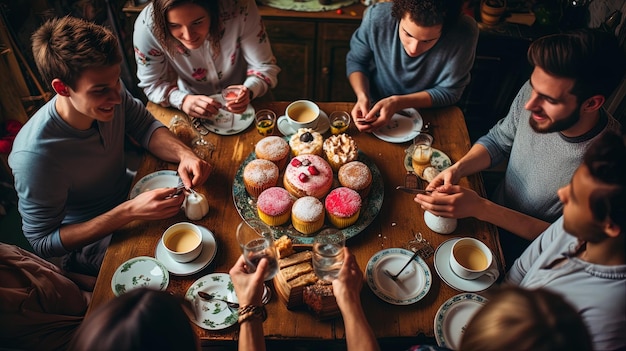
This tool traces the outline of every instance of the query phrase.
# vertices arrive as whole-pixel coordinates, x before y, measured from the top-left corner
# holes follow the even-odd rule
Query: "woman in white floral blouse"
[[[155,0],[144,8],[136,20],[133,38],[139,84],[150,101],[165,106],[172,106],[182,110],[191,117],[200,118],[207,117],[216,113],[221,104],[210,97],[230,85],[244,85],[243,92],[237,101],[227,107],[233,112],[242,113],[252,99],[263,95],[277,84],[277,76],[280,70],[276,63],[263,23],[254,0]]]

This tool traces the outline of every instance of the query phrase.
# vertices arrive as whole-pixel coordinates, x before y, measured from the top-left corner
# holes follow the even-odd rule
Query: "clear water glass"
[[[278,267],[277,252],[274,244],[273,235],[270,227],[265,224],[261,221],[256,219],[248,219],[247,222],[243,221],[238,225],[236,235],[237,239],[242,251],[249,272],[254,273],[260,260],[265,257],[268,261],[268,268],[264,278],[265,282],[270,280],[278,273]]]
[[[319,279],[329,282],[337,278],[344,261],[344,253],[343,249],[345,245],[345,237],[342,231],[330,228],[321,231],[315,238],[313,244],[313,250],[312,263],[314,271]]]

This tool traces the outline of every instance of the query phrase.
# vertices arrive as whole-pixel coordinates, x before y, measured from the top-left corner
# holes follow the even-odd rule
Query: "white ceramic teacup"
[[[455,274],[461,278],[471,280],[476,279],[484,275],[488,275],[494,281],[498,278],[499,274],[496,265],[492,265],[493,257],[491,250],[485,244],[478,240],[473,238],[461,238],[455,242],[451,249],[450,260],[450,267]]]
[[[198,226],[187,222],[180,222],[169,227],[164,233],[162,237],[162,241],[165,248],[168,253],[175,261],[183,263],[192,261],[198,257],[202,250],[202,234]]]
[[[426,225],[433,231],[440,234],[450,234],[456,229],[458,220],[454,218],[448,218],[437,216],[428,211],[424,211],[424,220]]]
[[[283,127],[286,123],[294,132],[301,128],[310,128],[315,129],[317,126],[319,121],[320,111],[318,105],[311,101],[307,100],[297,100],[288,105],[285,111],[285,115],[280,117],[278,120],[278,125]]]

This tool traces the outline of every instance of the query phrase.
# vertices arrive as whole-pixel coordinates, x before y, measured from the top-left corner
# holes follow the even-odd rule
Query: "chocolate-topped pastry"
[[[295,134],[291,136],[289,143],[293,156],[308,154],[312,154],[322,156],[323,144],[323,138],[321,134],[309,128],[300,128]]]

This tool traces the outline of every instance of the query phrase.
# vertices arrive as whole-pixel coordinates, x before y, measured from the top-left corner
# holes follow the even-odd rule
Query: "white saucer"
[[[367,283],[372,291],[381,299],[392,304],[399,305],[406,305],[414,303],[422,299],[428,292],[432,283],[432,275],[429,268],[422,258],[418,256],[410,263],[396,280],[394,281],[384,273],[385,269],[394,274],[400,271],[404,265],[412,256],[414,252],[401,248],[389,248],[377,252],[368,262],[366,270]]]
[[[381,140],[392,143],[402,143],[412,141],[420,132],[423,125],[423,119],[417,110],[412,108],[404,109],[402,114],[396,113],[391,118],[388,124],[372,133]]]
[[[142,256],[138,256],[130,259],[121,264],[116,270],[111,281],[111,286],[113,293],[117,296],[134,289],[144,287],[159,290],[165,290],[169,283],[169,275],[167,270],[162,263],[152,257]]]
[[[476,312],[489,300],[475,293],[463,293],[452,297],[441,305],[436,314],[434,321],[434,326],[436,341],[439,346],[448,348],[456,351],[460,345],[461,338],[467,325]]]
[[[172,275],[181,276],[194,274],[200,271],[209,265],[213,260],[217,252],[217,246],[215,238],[212,232],[206,228],[198,225],[202,234],[203,248],[199,256],[193,261],[185,263],[181,263],[174,260],[167,252],[161,239],[156,247],[155,258],[163,264]]]
[[[197,296],[197,291],[202,291],[213,295],[217,298],[237,303],[239,302],[235,293],[233,284],[229,275],[225,273],[212,273],[198,279],[190,286],[185,295],[185,299],[191,302],[195,316],[188,315],[192,322],[203,329],[212,330],[220,330],[234,325],[238,320],[238,310],[229,308],[225,302],[218,300],[205,301]]]
[[[485,290],[489,287],[496,281],[498,277],[494,279],[490,278],[490,276],[486,274],[474,280],[468,280],[458,277],[452,270],[449,263],[450,256],[452,245],[461,238],[452,238],[442,243],[435,251],[434,264],[436,272],[445,283],[456,290],[470,292],[476,292]],[[492,266],[496,264],[494,259]]]
[[[277,119],[277,126],[279,131],[285,136],[289,136],[296,133],[297,129],[290,125],[286,119],[287,117],[283,115]],[[320,110],[320,115],[317,126],[314,130],[315,131],[323,135],[329,129],[330,125],[329,121],[328,116],[324,111]]]
[[[162,188],[175,187],[179,184],[180,178],[176,171],[170,170],[162,170],[155,172],[151,173],[141,178],[133,187],[130,192],[129,197],[131,199],[146,191],[151,190]]]

